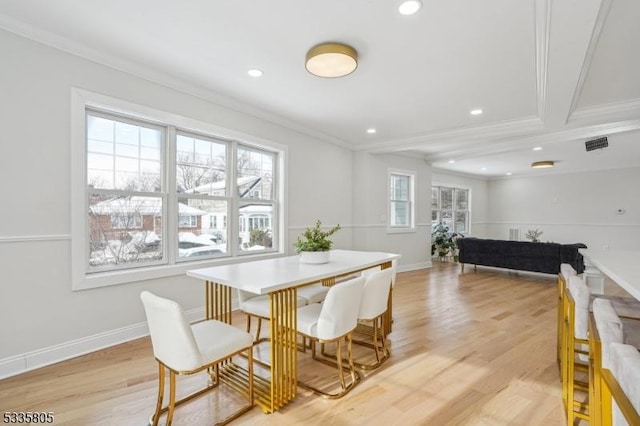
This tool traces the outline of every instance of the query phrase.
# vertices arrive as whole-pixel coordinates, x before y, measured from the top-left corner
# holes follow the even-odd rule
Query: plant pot
[[[330,251],[326,250],[327,251],[301,251],[300,254],[300,260],[299,258],[300,263],[311,264],[321,264],[328,263],[329,259]]]

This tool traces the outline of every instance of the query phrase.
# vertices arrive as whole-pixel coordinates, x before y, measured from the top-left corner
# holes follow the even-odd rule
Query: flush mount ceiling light
[[[398,8],[399,13],[403,15],[412,15],[416,13],[420,10],[422,6],[422,2],[419,0],[408,0],[401,3]]]
[[[308,72],[318,77],[331,78],[343,77],[353,72],[357,67],[357,52],[351,47],[347,45],[339,43],[323,43],[313,47],[307,52],[305,65]]]
[[[479,115],[483,114],[483,110],[481,109],[474,109],[470,111],[470,114],[473,115]]]
[[[532,168],[549,168],[554,167],[554,161],[536,161],[538,162],[533,162],[531,165]]]

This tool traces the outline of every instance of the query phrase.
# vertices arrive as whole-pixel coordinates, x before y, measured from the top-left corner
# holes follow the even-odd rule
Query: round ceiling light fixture
[[[316,76],[326,78],[333,78],[342,77],[352,73],[358,66],[356,50],[350,46],[344,44],[331,42],[319,44],[315,46],[307,52],[305,66],[307,71]]]
[[[532,168],[549,168],[554,167],[554,161],[550,161],[546,160],[548,161],[541,161],[533,162],[531,165]]]
[[[408,0],[401,3],[398,8],[399,13],[403,15],[412,15],[416,13],[420,10],[422,6],[422,2],[419,0]]]

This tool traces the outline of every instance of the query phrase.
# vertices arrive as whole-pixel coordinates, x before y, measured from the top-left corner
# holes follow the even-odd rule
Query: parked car
[[[210,246],[202,246],[200,247],[194,247],[186,249],[179,249],[179,256],[182,257],[209,256],[213,256],[225,253],[223,250]]]

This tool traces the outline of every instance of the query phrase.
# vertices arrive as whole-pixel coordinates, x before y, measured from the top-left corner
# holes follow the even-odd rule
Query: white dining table
[[[267,379],[254,374],[254,387],[257,403],[266,414],[277,411],[295,398],[297,389],[297,288],[319,282],[329,286],[336,284],[337,279],[375,267],[385,269],[391,267],[393,261],[400,258],[399,254],[376,252],[345,250],[331,250],[329,263],[323,264],[304,264],[299,261],[299,256],[290,256],[243,262],[191,270],[187,271],[187,276],[204,280],[205,292],[206,318],[219,320],[231,324],[232,298],[232,290],[237,289],[259,294],[268,294],[270,301],[270,373]],[[246,389],[247,371],[229,362],[221,371],[221,379],[241,390]],[[391,297],[384,327],[391,331]]]
[[[580,253],[584,256],[585,262],[595,266],[599,271],[607,276],[636,299],[640,301],[640,250],[609,250],[579,249]]]

